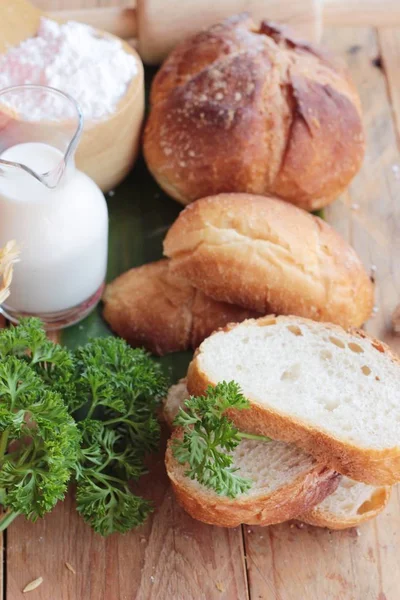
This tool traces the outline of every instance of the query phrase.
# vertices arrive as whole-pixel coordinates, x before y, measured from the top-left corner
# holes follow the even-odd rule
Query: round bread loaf
[[[359,326],[369,318],[373,305],[373,285],[355,251],[324,221],[292,205],[277,199],[245,194],[221,194],[199,200],[184,209],[170,229],[164,241],[164,253],[171,258],[170,267],[172,272],[190,281],[192,285],[214,299],[238,305],[266,314],[295,315],[338,324],[346,327]]]
[[[185,204],[202,197],[223,192],[243,192],[276,196],[309,210],[321,208],[337,197],[347,186],[360,167],[364,153],[364,141],[359,98],[345,72],[337,67],[324,53],[286,33],[286,30],[264,21],[258,28],[247,15],[239,15],[196,35],[179,45],[171,54],[155,77],[151,92],[151,110],[144,135],[144,153],[149,169],[162,188],[175,199]]]

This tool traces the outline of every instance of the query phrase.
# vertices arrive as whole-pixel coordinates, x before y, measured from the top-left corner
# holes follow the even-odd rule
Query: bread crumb
[[[26,585],[22,591],[24,593],[26,593],[34,590],[40,586],[43,582],[43,577],[38,577],[38,578],[32,581]]]
[[[396,164],[392,165],[392,171],[394,175],[395,179],[400,179],[400,165]]]
[[[65,567],[71,572],[75,575],[76,575],[76,571],[72,565],[70,563],[66,562],[65,563]]]
[[[150,576],[150,582],[153,584],[155,582],[155,578],[152,574],[152,576]]]
[[[216,582],[215,585],[216,589],[220,592],[221,592],[221,593],[225,591],[225,590],[221,582]]]
[[[247,86],[246,91],[248,95],[252,93],[255,87],[255,84],[253,83],[249,83]]]
[[[215,69],[211,69],[209,73],[209,76],[213,79],[218,79],[222,74],[219,70]]]
[[[400,304],[399,304],[394,311],[392,315],[392,327],[395,334],[399,335],[400,333]]]

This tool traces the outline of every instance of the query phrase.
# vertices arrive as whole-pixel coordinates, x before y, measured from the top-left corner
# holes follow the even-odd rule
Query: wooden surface
[[[154,501],[156,510],[145,526],[124,536],[115,535],[105,540],[95,534],[77,517],[71,497],[43,520],[33,525],[18,519],[6,532],[3,586],[3,600],[16,600],[23,598],[46,600],[237,600],[396,600],[400,599],[400,500],[398,488],[394,490],[387,510],[374,521],[357,529],[335,532],[289,523],[268,528],[246,527],[228,530],[203,525],[192,520],[177,506],[165,477],[161,452],[148,476],[140,483],[143,494]],[[400,339],[391,334],[390,315],[400,300],[400,89],[400,30],[344,29],[327,30],[325,43],[347,62],[362,99],[368,144],[364,166],[346,193],[326,211],[326,217],[355,247],[367,267],[375,266],[374,275],[377,283],[376,314],[366,328],[400,352]],[[111,231],[109,273],[110,278],[131,266],[154,260],[161,255],[161,239],[181,208],[163,195],[140,162],[130,177],[109,200]],[[66,331],[61,341],[74,346],[90,336],[109,333],[96,312],[82,324]],[[163,362],[174,380],[184,371],[189,355],[167,357]],[[44,578],[43,584],[27,596],[20,592],[27,583],[40,575]],[[61,3],[43,1],[42,8],[63,8]],[[65,561],[73,565],[76,575],[65,568]]]

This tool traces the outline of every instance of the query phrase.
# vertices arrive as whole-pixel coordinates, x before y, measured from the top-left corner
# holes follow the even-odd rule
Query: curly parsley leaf
[[[63,497],[72,476],[77,481],[77,506],[84,519],[99,533],[107,535],[115,531],[125,531],[143,522],[151,508],[148,502],[132,493],[129,486],[130,480],[136,480],[146,471],[144,457],[158,446],[159,428],[155,413],[160,397],[166,392],[166,381],[159,366],[143,350],[130,348],[124,341],[114,338],[95,339],[73,353],[49,341],[39,319],[24,319],[19,326],[0,330],[0,502],[8,511],[0,522],[0,529],[4,529],[19,513],[34,521],[53,508],[57,501]]]
[[[129,487],[129,480],[136,480],[147,471],[143,461],[147,454],[157,448],[159,440],[159,426],[155,413],[159,400],[166,393],[167,384],[160,367],[144,350],[131,348],[122,340],[115,338],[99,338],[78,349],[74,356],[76,363],[76,395],[72,406],[75,414],[82,419],[79,425],[82,437],[81,449],[76,468],[77,492],[77,508],[85,520],[99,533],[106,536],[114,531],[125,531],[142,523],[151,509],[150,504],[132,493]]]
[[[174,440],[172,448],[174,456],[179,463],[188,466],[185,475],[222,495],[232,498],[244,493],[251,487],[252,483],[238,474],[238,469],[233,466],[232,453],[243,438],[256,439],[269,442],[269,438],[240,432],[224,413],[230,409],[242,410],[249,407],[249,402],[241,393],[239,386],[234,382],[222,382],[213,387],[209,386],[204,396],[191,397],[185,403],[184,410],[181,407],[173,425],[181,428],[181,434]]]
[[[0,362],[0,494],[3,506],[8,510],[5,520],[0,522],[0,529],[10,521],[10,515],[24,514],[28,519],[34,521],[53,508],[58,501],[64,497],[76,461],[80,437],[76,424],[67,411],[60,396],[55,392],[45,389],[39,376],[24,362],[9,354]]]

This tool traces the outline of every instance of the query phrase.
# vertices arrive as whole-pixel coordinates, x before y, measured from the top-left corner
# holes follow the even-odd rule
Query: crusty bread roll
[[[346,327],[359,326],[370,316],[373,305],[373,285],[354,250],[324,221],[281,200],[245,194],[222,194],[199,200],[182,211],[164,239],[164,253],[171,258],[171,269],[208,295],[219,300],[243,306],[263,313],[292,314],[335,323]]]
[[[364,140],[358,96],[346,74],[334,65],[331,59],[315,48],[286,34],[283,29],[264,21],[258,28],[247,15],[239,15],[198,34],[179,45],[171,54],[155,77],[151,92],[151,110],[144,135],[144,152],[148,167],[162,188],[171,196],[184,204],[205,196],[225,192],[246,192],[280,197],[303,208],[312,210],[325,206],[342,192],[359,169],[364,155]]]
[[[161,260],[128,271],[117,278],[106,288],[103,299],[104,305],[104,317],[114,331],[134,346],[143,346],[152,352],[159,355],[196,347],[216,329],[230,322],[239,322],[257,313],[237,306],[213,300],[194,288],[188,281],[171,273],[168,260]]]
[[[209,385],[215,386],[218,382],[235,380],[250,403],[248,410],[230,410],[229,415],[240,430],[295,444],[331,468],[352,479],[375,486],[390,485],[400,482],[400,405],[398,400],[400,385],[400,361],[385,344],[368,336],[364,331],[346,331],[337,326],[294,317],[277,317],[270,316],[229,326],[213,334],[200,345],[188,369],[187,386],[190,394],[202,395]]]

